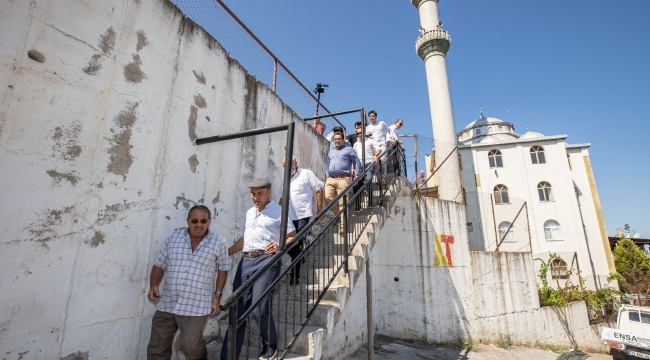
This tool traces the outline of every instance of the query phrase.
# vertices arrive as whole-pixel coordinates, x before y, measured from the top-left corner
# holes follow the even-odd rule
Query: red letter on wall
[[[442,236],[441,234],[441,242],[445,243],[445,249],[446,253],[445,254],[447,259],[448,265],[448,266],[452,266],[452,257],[451,252],[450,245],[454,243],[454,236],[452,235],[447,235],[443,234]]]

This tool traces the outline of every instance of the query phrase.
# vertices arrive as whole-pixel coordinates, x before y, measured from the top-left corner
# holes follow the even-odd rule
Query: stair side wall
[[[118,0],[106,2],[32,0],[0,2],[0,129],[0,234],[0,261],[4,275],[0,281],[0,352],[13,359],[23,352],[31,359],[86,357],[144,358],[154,306],[146,298],[150,268],[162,243],[176,229],[185,227],[186,212],[194,203],[206,204],[213,212],[211,229],[232,242],[240,236],[244,212],[252,206],[246,182],[258,177],[268,177],[277,190],[282,180],[282,158],[286,141],[286,132],[199,146],[191,145],[195,138],[296,121],[296,154],[300,164],[324,178],[324,161],[328,143],[305,123],[266,86],[256,80],[211,37],[167,0]],[[43,63],[28,58],[31,49],[44,55]]]

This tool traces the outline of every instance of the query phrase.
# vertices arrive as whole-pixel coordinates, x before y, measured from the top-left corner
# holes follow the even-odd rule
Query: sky
[[[441,0],[439,10],[443,28],[449,32],[453,42],[446,57],[457,132],[479,116],[479,106],[483,108],[485,115],[513,123],[517,133],[522,134],[526,128],[548,135],[568,134],[567,143],[592,143],[589,149],[608,234],[613,235],[626,223],[644,238],[650,238],[650,159],[647,145],[650,127],[650,0],[597,1],[575,0],[524,1],[520,0]],[[403,132],[432,137],[427,87],[423,62],[414,51],[420,25],[418,11],[408,0],[385,0],[381,1],[341,0],[300,1],[296,0],[222,0],[310,90],[318,81],[329,85],[321,99],[331,112],[363,107],[377,110],[380,119],[392,124],[398,117],[404,120]]]

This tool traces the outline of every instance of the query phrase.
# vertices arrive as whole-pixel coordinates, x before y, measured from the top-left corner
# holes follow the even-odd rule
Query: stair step
[[[322,346],[324,335],[326,330],[323,327],[310,325],[306,325],[302,330],[296,339],[292,347],[291,352],[300,355],[313,355],[314,350],[311,344],[317,344],[317,346]],[[282,346],[293,338],[295,333],[300,325],[284,324],[276,317],[276,329],[278,336],[279,345]],[[248,323],[248,327],[244,341],[244,345],[251,343],[259,345],[261,349],[259,334],[259,325],[252,319]],[[227,321],[219,321],[220,333],[225,335],[228,325]],[[217,344],[220,352],[223,337],[213,342]],[[253,338],[253,341],[249,341],[249,336]]]

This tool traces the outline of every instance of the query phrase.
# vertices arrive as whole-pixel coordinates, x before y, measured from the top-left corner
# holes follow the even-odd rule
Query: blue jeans
[[[271,312],[271,304],[273,293],[272,291],[259,305],[252,313],[252,315],[260,326],[260,334],[263,346],[277,347],[277,336],[276,327]],[[238,301],[238,319],[255,302],[260,298],[262,294],[279,275],[280,271],[280,263],[278,262],[257,281],[254,286],[245,293]],[[274,255],[266,254],[253,258],[243,257],[238,266],[233,283],[233,293],[249,278],[270,259]],[[236,338],[236,348],[237,360],[239,358],[244,340],[248,319],[237,329]],[[227,360],[227,355],[228,333],[227,331],[223,344],[221,354],[221,360]]]

